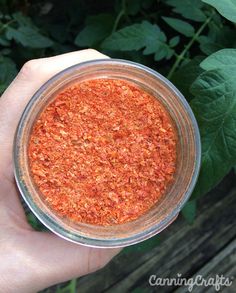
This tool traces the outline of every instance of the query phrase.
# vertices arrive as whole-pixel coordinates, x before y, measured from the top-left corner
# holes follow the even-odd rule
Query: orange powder
[[[30,167],[34,181],[44,199],[54,212],[61,216],[75,221],[98,225],[111,225],[124,223],[136,219],[150,209],[164,193],[167,187],[173,179],[176,166],[176,135],[172,121],[164,107],[152,96],[132,83],[121,80],[104,78],[81,82],[70,86],[59,92],[55,98],[44,110],[37,119],[32,130],[28,148],[28,154]]]

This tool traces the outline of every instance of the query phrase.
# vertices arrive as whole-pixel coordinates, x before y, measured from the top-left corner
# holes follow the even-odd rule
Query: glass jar
[[[14,154],[15,176],[18,187],[24,199],[32,211],[41,222],[53,232],[62,237],[73,242],[93,247],[101,247],[106,248],[127,246],[147,239],[162,231],[177,217],[180,211],[190,196],[196,182],[199,172],[201,151],[199,130],[195,119],[191,109],[187,102],[180,92],[176,89],[174,85],[161,75],[148,67],[128,61],[115,59],[105,59],[81,63],[68,68],[54,76],[41,87],[33,96],[26,107],[21,118],[16,132],[14,144]],[[150,210],[140,217],[133,221],[122,224],[111,226],[100,226],[82,223],[76,223],[64,218],[60,218],[44,201],[33,181],[30,170],[27,153],[28,144],[33,125],[38,116],[49,103],[54,99],[56,94],[64,88],[73,83],[96,78],[109,78],[126,80],[135,84],[158,99],[168,111],[174,123],[177,130],[178,141],[177,146],[177,166],[173,181],[167,189],[165,193],[156,204]]]

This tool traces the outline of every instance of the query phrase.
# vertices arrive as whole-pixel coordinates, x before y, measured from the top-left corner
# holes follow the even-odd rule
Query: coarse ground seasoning
[[[81,82],[70,86],[59,92],[55,98],[43,111],[35,122],[29,142],[28,153],[30,167],[35,184],[50,207],[59,215],[74,221],[99,225],[111,225],[124,223],[136,219],[150,209],[164,193],[175,172],[176,154],[176,135],[173,123],[163,106],[152,96],[132,83],[117,79],[100,78]]]

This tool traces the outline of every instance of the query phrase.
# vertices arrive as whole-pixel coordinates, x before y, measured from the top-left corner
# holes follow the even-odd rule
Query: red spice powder
[[[110,79],[102,78],[78,83],[70,86],[61,91],[39,116],[33,128],[28,149],[29,163],[34,181],[47,203],[58,215],[75,221],[99,225],[111,225],[124,223],[136,219],[150,209],[164,193],[174,174],[176,161],[176,135],[172,121],[163,106],[152,96],[132,83],[117,79]]]

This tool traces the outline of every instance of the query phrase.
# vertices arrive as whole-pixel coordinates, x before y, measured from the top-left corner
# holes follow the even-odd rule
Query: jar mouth
[[[118,59],[101,59],[99,60],[87,61],[70,67],[58,73],[44,84],[33,96],[27,105],[22,115],[15,134],[13,154],[14,162],[14,169],[16,182],[22,196],[32,211],[41,222],[54,233],[67,240],[87,246],[105,248],[122,247],[138,243],[151,237],[165,229],[178,215],[181,209],[189,198],[195,186],[199,172],[200,166],[201,151],[200,136],[196,120],[192,111],[189,105],[183,96],[173,84],[159,73],[143,65],[134,62]],[[77,225],[66,222],[58,217],[41,201],[30,174],[27,157],[27,146],[31,129],[39,112],[51,101],[50,99],[55,92],[74,81],[86,80],[101,77],[123,79],[138,84],[157,98],[166,108],[178,129],[178,136],[180,140],[178,169],[175,180],[168,193],[164,195],[158,210],[158,204],[144,215],[133,221],[118,225],[102,227],[95,225],[82,224]]]

